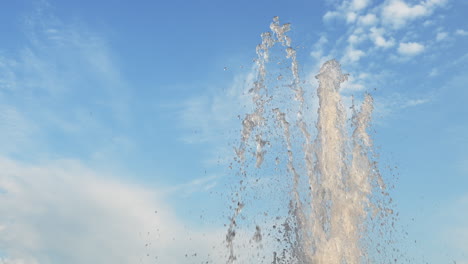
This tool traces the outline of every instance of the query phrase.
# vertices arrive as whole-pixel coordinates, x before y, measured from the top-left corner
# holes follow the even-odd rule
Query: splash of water
[[[277,217],[272,219],[273,227],[268,233],[279,232],[283,238],[272,239],[273,263],[355,264],[372,261],[372,254],[365,242],[370,236],[369,228],[379,215],[383,219],[391,213],[379,199],[374,198],[379,195],[387,195],[383,181],[372,158],[372,141],[368,132],[373,108],[373,98],[367,93],[363,98],[359,108],[353,104],[348,112],[340,91],[340,84],[347,80],[347,75],[342,73],[340,65],[335,59],[323,63],[317,76],[318,84],[316,91],[318,102],[315,120],[304,113],[308,108],[303,83],[299,76],[299,67],[296,51],[291,45],[291,39],[285,34],[291,29],[289,24],[280,25],[279,20],[276,16],[270,26],[271,32],[262,33],[262,43],[257,46],[257,77],[250,92],[254,107],[253,111],[245,116],[242,122],[241,138],[236,151],[240,174],[243,179],[234,199],[236,203],[226,237],[226,244],[229,250],[227,263],[235,263],[239,255],[235,251],[236,232],[242,211],[246,206],[255,203],[255,198],[247,202],[250,175],[270,174],[267,154],[275,158],[281,188],[287,192],[285,196],[289,200],[287,213],[282,216],[279,208]],[[290,77],[285,79],[282,73],[273,80],[268,78],[267,66],[270,61],[271,49],[279,44],[285,52],[285,57],[289,62]],[[260,234],[260,228],[257,224],[254,239],[257,243],[268,239]],[[284,92],[283,86],[288,87],[293,100],[283,100]],[[250,149],[255,160],[255,168],[250,167],[250,161],[246,157]],[[285,162],[285,171],[278,170],[282,158]],[[282,87],[274,83],[281,81],[286,82]],[[278,131],[279,137],[275,137],[274,131]],[[276,224],[276,220],[281,220],[282,224]]]

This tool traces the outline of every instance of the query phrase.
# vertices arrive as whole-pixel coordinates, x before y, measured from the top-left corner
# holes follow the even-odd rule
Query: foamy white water
[[[296,51],[286,33],[291,29],[289,24],[281,25],[276,16],[270,26],[271,32],[262,33],[262,42],[257,48],[257,78],[250,92],[254,105],[252,112],[244,117],[239,144],[236,148],[241,184],[233,199],[236,204],[226,236],[226,244],[229,250],[226,263],[242,262],[243,256],[245,245],[236,245],[236,230],[240,229],[239,221],[247,222],[242,229],[249,228],[248,222],[256,222],[261,209],[251,209],[248,214],[243,212],[244,208],[256,207],[260,200],[266,200],[262,208],[265,226],[256,225],[254,236],[257,243],[262,242],[266,247],[252,249],[258,256],[257,263],[290,263],[345,264],[372,263],[376,254],[366,241],[374,240],[376,223],[381,226],[388,224],[386,220],[392,213],[378,197],[387,195],[383,181],[373,160],[372,139],[368,132],[373,109],[373,100],[371,95],[365,93],[358,107],[354,105],[347,111],[340,93],[340,85],[347,80],[347,75],[342,73],[340,64],[335,60],[325,61],[316,77],[318,84],[315,92],[318,102],[316,118],[309,118],[312,98],[307,96],[300,78]],[[290,201],[273,206],[273,197],[258,197],[249,200],[249,183],[254,176],[260,178],[271,175],[279,184],[266,186],[275,189],[274,195]],[[288,72],[283,72],[276,78],[269,78],[268,68],[272,51],[275,46],[283,50],[284,58],[289,61]],[[280,98],[285,92],[289,92],[290,97]],[[261,235],[260,229],[269,235]]]

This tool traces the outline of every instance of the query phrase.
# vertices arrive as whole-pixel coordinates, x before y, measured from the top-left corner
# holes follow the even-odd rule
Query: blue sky
[[[260,33],[268,30],[273,16],[292,24],[291,38],[298,51],[301,78],[313,83],[320,64],[334,57],[351,76],[342,91],[343,96],[361,95],[366,91],[372,92],[376,103],[373,130],[383,172],[396,175],[393,197],[400,212],[400,223],[409,234],[403,243],[414,263],[468,263],[468,90],[468,1],[432,0],[216,1],[78,1],[18,1],[2,2],[0,13],[0,263],[123,263],[150,262],[149,254],[166,263],[186,263],[185,253],[198,252],[200,260],[209,254],[215,260],[224,248],[220,244],[225,234],[231,178],[227,168],[233,156],[232,145],[239,138],[240,122],[237,116],[244,113],[246,83],[252,79],[255,47],[260,41]],[[392,172],[385,168],[397,166]]]

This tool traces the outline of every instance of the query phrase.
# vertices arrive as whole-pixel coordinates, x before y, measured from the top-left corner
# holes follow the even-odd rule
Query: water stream
[[[340,85],[347,80],[347,75],[342,73],[340,64],[335,60],[324,62],[315,78],[319,81],[313,90],[306,80],[301,80],[297,52],[287,34],[290,29],[290,24],[281,24],[276,16],[270,26],[270,31],[262,34],[262,42],[257,46],[256,79],[249,91],[254,109],[243,117],[240,139],[235,149],[240,181],[239,187],[233,194],[233,207],[225,242],[228,249],[227,263],[292,263],[343,264],[373,263],[385,259],[397,260],[384,254],[385,243],[378,243],[392,224],[393,212],[388,205],[389,197],[375,161],[372,141],[369,130],[373,108],[373,97],[369,94],[362,95],[349,105],[345,104],[346,98],[340,92]],[[248,246],[244,245],[238,237],[251,230],[253,234]],[[246,253],[253,256],[247,260]]]

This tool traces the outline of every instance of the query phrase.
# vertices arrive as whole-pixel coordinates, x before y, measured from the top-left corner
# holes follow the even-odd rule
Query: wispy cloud
[[[25,18],[24,34],[28,41],[11,53],[4,53],[0,60],[0,103],[2,107],[2,123],[9,128],[3,129],[9,135],[1,138],[10,142],[0,152],[4,154],[19,154],[23,156],[31,156],[39,152],[46,153],[61,140],[68,141],[70,146],[77,143],[83,148],[92,141],[105,134],[110,138],[123,138],[115,128],[128,126],[130,111],[129,93],[128,85],[123,78],[112,52],[106,43],[105,39],[98,34],[87,30],[85,26],[66,23],[51,15],[48,10],[49,6],[45,3],[31,15]],[[103,141],[96,142],[93,147],[84,152],[89,157]],[[56,134],[51,143],[50,134]],[[119,142],[129,142],[128,138]]]
[[[375,109],[374,113],[378,118],[378,120],[382,120],[382,118],[391,116],[398,112],[408,108],[415,107],[432,102],[434,100],[434,96],[432,94],[419,96],[420,97],[411,97],[407,95],[398,93],[393,93],[386,97],[375,97]]]
[[[241,125],[241,121],[245,114],[253,109],[253,103],[248,91],[252,86],[255,76],[253,68],[241,73],[236,75],[231,82],[222,89],[206,89],[204,94],[188,98],[180,104],[176,106],[178,109],[178,120],[183,130],[182,140],[191,144],[204,144],[209,151],[207,156],[202,162],[207,166],[215,166],[221,164],[228,165],[234,156],[233,142],[239,139]]]
[[[202,191],[205,192],[210,190],[214,188],[218,183],[220,176],[215,174],[216,175],[209,175],[199,178],[191,180],[188,182],[166,188],[164,191],[167,195],[174,194],[181,195],[187,197],[191,195],[196,192]]]
[[[180,105],[179,119],[187,132],[183,139],[188,142],[193,143],[199,143],[214,142],[226,138],[226,131],[231,131],[238,127],[239,121],[238,115],[247,112],[252,105],[248,91],[252,86],[254,75],[253,69],[246,73],[237,75],[229,86],[225,89],[208,90],[205,95],[189,98]]]

